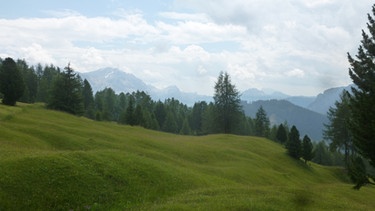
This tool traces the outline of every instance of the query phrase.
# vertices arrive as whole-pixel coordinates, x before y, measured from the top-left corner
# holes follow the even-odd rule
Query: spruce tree
[[[375,167],[375,22],[374,18],[375,14],[375,4],[372,8],[372,15],[368,14],[368,20],[367,27],[370,34],[369,35],[362,29],[362,40],[358,49],[358,53],[354,59],[348,52],[348,59],[351,67],[349,69],[349,74],[355,85],[352,89],[350,104],[350,106],[352,113],[351,117],[350,130],[353,136],[354,143],[363,157],[369,160],[371,165]]]
[[[125,123],[129,125],[134,126],[136,124],[136,120],[134,116],[134,101],[133,97],[130,97],[129,102],[129,103],[125,112]]]
[[[94,119],[95,118],[94,111],[94,100],[92,88],[89,82],[85,79],[83,82],[83,86],[82,95],[83,99],[84,115],[85,116],[89,118]]]
[[[290,132],[288,137],[288,141],[286,145],[287,150],[289,155],[294,158],[298,160],[301,156],[301,143],[299,131],[297,130],[296,126],[293,125]]]
[[[325,139],[331,141],[330,146],[331,151],[344,151],[345,158],[344,162],[348,168],[351,161],[350,157],[354,154],[355,150],[352,142],[353,138],[350,131],[349,127],[351,119],[351,114],[349,93],[344,90],[340,96],[340,100],[335,102],[335,106],[330,108],[327,115],[329,122],[330,123],[326,124],[323,133]]]
[[[284,144],[286,143],[287,139],[287,133],[285,128],[283,124],[280,124],[278,127],[276,135],[276,139],[279,143]]]
[[[264,107],[260,106],[256,114],[255,123],[255,135],[258,136],[263,137],[267,137],[269,136],[270,128],[270,122],[266,112],[263,108]]]
[[[214,103],[216,111],[216,117],[218,125],[219,132],[228,133],[233,133],[234,130],[238,121],[241,116],[241,112],[240,97],[239,93],[235,86],[231,82],[229,74],[221,72],[215,85]]]
[[[13,106],[15,105],[17,100],[19,100],[22,96],[24,92],[25,86],[22,75],[21,74],[15,62],[12,58],[6,58],[2,63],[2,64],[0,68],[0,91],[3,95],[3,99],[2,100],[3,104]]]
[[[76,115],[83,115],[82,87],[81,78],[78,76],[70,66],[70,63],[65,69],[65,71],[60,74],[55,81],[52,88],[51,95],[47,104],[47,107],[51,109],[58,110],[70,113]]]
[[[306,163],[312,159],[313,157],[313,146],[310,138],[306,135],[305,135],[302,142],[302,150],[301,148],[302,153],[301,153],[303,160],[304,158],[305,163]]]

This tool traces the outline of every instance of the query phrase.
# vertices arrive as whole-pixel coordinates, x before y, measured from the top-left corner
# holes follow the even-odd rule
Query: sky
[[[231,77],[232,82],[240,92],[250,88],[280,91],[292,95],[314,96],[331,87],[345,86],[351,83],[348,72],[347,52],[355,56],[361,40],[361,30],[366,28],[367,14],[371,12],[373,2],[366,0],[207,0],[139,0],[135,1],[125,0],[16,0],[8,1],[0,0],[0,57],[24,58],[30,66],[39,63],[65,67],[69,62],[76,72],[88,72],[107,67],[114,67],[133,74],[148,84],[161,88],[175,85],[182,91],[208,95],[213,95],[215,82],[221,71],[227,72]]]

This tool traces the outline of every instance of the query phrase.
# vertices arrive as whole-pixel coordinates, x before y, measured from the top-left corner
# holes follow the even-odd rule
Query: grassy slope
[[[282,210],[298,209],[363,210],[371,210],[375,205],[373,198],[375,189],[367,186],[359,191],[351,190],[352,185],[345,182],[340,169],[324,167],[313,164],[307,166],[288,157],[282,147],[270,141],[261,138],[226,135],[216,135],[200,137],[179,136],[147,130],[136,127],[121,126],[113,123],[103,123],[43,109],[40,105],[20,105],[16,107],[6,107],[0,104],[0,210],[84,210],[88,209],[109,210],[139,209],[146,210],[192,210],[263,210],[267,209]]]

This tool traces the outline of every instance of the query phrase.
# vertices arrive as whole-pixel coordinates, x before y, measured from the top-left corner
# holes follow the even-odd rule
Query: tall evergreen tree
[[[45,66],[42,71],[41,66],[42,65],[38,65],[37,68],[38,76],[39,80],[37,92],[37,101],[47,103],[47,102],[50,98],[50,94],[52,90],[54,82],[55,82],[60,75],[61,72],[59,68],[52,65],[48,66]]]
[[[256,114],[255,123],[255,135],[258,136],[263,137],[267,137],[269,136],[270,128],[270,122],[266,112],[263,108],[264,107],[260,106]]]
[[[313,146],[310,138],[306,135],[305,135],[302,141],[302,146],[301,153],[302,157],[306,163],[312,159],[313,157]]]
[[[38,79],[35,71],[33,67],[29,67],[25,60],[17,60],[17,67],[22,75],[25,86],[25,88],[22,97],[18,100],[21,102],[30,103],[34,103],[36,99],[38,84]]]
[[[78,76],[70,66],[70,63],[65,69],[65,71],[61,73],[54,83],[49,101],[47,104],[48,108],[62,111],[70,113],[76,115],[83,115],[82,87],[81,78]]]
[[[287,139],[287,133],[286,129],[283,124],[280,124],[277,129],[276,139],[279,143],[284,144],[286,143]]]
[[[205,111],[207,108],[207,103],[203,101],[204,102],[199,102],[195,103],[192,109],[190,121],[191,125],[190,127],[193,132],[193,133],[198,134],[196,135],[202,134],[203,128],[203,115]]]
[[[136,120],[134,114],[135,113],[134,110],[134,99],[131,97],[129,100],[129,102],[127,108],[125,112],[125,123],[132,126],[136,124]]]
[[[162,128],[163,131],[173,133],[177,133],[178,131],[178,126],[176,122],[176,120],[172,112],[173,111],[168,111],[166,117],[165,122],[164,120],[164,124]]]
[[[350,131],[349,126],[351,119],[351,114],[349,93],[344,90],[340,97],[340,101],[336,101],[334,107],[331,107],[327,113],[327,116],[330,123],[326,124],[323,133],[325,140],[331,141],[330,146],[331,151],[344,151],[345,158],[344,162],[348,168],[351,161],[350,157],[354,155],[355,150],[352,142],[353,138]]]
[[[1,67],[0,68],[0,91],[3,95],[3,97],[2,102],[6,105],[14,106],[16,103],[16,101],[20,99],[24,92],[25,86],[22,76],[15,62],[12,58],[6,58],[2,63]]]
[[[94,111],[94,100],[92,88],[89,82],[85,79],[83,82],[82,96],[83,98],[84,116],[93,119],[95,118]]]
[[[139,104],[137,105],[136,105],[134,113],[134,121],[135,125],[142,125],[144,121],[143,110],[141,105]]]
[[[368,14],[368,21],[367,26],[370,36],[362,29],[362,39],[361,44],[358,49],[358,53],[355,60],[348,52],[348,59],[351,67],[349,69],[349,74],[355,85],[352,89],[350,104],[350,107],[352,112],[350,130],[353,136],[354,143],[363,157],[369,160],[371,165],[375,167],[375,82],[375,38],[375,22],[374,18],[375,14],[375,4],[372,8],[372,15]]]
[[[286,145],[287,150],[289,155],[294,158],[298,160],[301,156],[301,143],[299,131],[297,130],[296,126],[293,125],[290,132],[288,137],[289,137],[288,141]]]
[[[324,141],[320,141],[320,142],[316,144],[313,150],[314,158],[313,157],[312,161],[318,164],[324,165],[328,165],[328,166],[332,165],[332,159],[327,146]]]
[[[217,119],[219,126],[219,131],[226,133],[232,133],[241,115],[240,96],[238,91],[235,86],[236,85],[231,84],[230,76],[226,73],[221,72],[215,85],[214,103],[216,108]]]

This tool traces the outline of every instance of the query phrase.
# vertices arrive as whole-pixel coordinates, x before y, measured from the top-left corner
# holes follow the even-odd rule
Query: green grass
[[[262,138],[227,135],[214,135],[198,137],[188,136],[180,136],[110,123],[98,122],[44,109],[42,105],[34,105],[18,104],[17,108],[0,105],[0,210],[227,210],[372,210],[375,206],[375,188],[366,186],[359,191],[354,190],[340,168],[325,167],[314,164],[306,165],[287,156],[283,147],[271,141]]]

